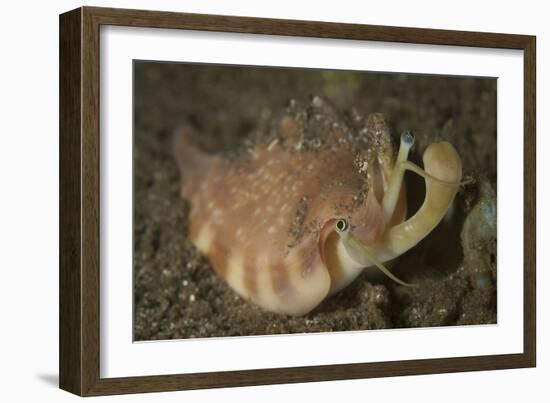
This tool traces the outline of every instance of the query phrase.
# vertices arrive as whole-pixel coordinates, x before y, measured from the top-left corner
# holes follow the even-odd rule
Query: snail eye
[[[345,232],[348,228],[348,222],[344,219],[338,219],[336,223],[336,230],[339,232]]]
[[[401,141],[409,146],[411,146],[414,144],[415,140],[414,134],[407,130],[401,134]]]

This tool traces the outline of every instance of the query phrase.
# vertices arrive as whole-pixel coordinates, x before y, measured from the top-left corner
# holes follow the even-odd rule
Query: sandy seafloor
[[[134,70],[135,109],[134,184],[134,274],[135,340],[149,340],[338,331],[369,329],[462,325],[496,323],[496,212],[487,205],[495,201],[490,189],[496,190],[496,79],[324,71],[313,70],[258,68],[136,62]],[[391,270],[400,277],[420,285],[416,288],[405,288],[371,271],[363,273],[352,285],[325,301],[306,316],[292,317],[269,313],[240,297],[214,273],[207,258],[199,253],[188,238],[189,203],[180,197],[180,175],[169,148],[171,133],[180,124],[192,125],[198,134],[197,142],[209,152],[225,152],[233,150],[253,133],[260,131],[294,100],[307,108],[312,96],[321,96],[336,107],[344,121],[354,114],[383,113],[396,143],[402,130],[414,131],[417,140],[410,158],[421,165],[421,152],[433,141],[444,139],[453,143],[462,159],[464,175],[471,180],[458,192],[452,213],[433,233],[397,260]],[[424,189],[422,180],[407,173],[406,178],[410,214],[421,204]]]

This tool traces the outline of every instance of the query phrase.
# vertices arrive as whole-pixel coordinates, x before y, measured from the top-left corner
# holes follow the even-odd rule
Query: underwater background
[[[134,70],[134,339],[141,340],[274,334],[480,324],[496,323],[496,112],[496,78],[482,78],[302,69],[226,66],[135,61]],[[420,165],[423,150],[434,141],[447,140],[455,146],[462,159],[465,183],[460,189],[450,213],[440,225],[414,248],[400,257],[391,268],[394,273],[420,285],[416,288],[405,288],[380,275],[365,272],[349,286],[301,318],[268,313],[238,296],[212,269],[207,259],[198,252],[188,238],[188,202],[180,197],[180,176],[170,149],[171,132],[182,123],[195,128],[199,145],[213,154],[235,150],[248,139],[264,131],[291,103],[301,105],[307,114],[313,96],[319,96],[331,103],[345,122],[357,114],[383,113],[397,148],[400,132],[408,129],[415,134],[416,143],[411,152],[411,160]],[[409,172],[406,176],[409,215],[419,207],[424,197],[424,181]]]

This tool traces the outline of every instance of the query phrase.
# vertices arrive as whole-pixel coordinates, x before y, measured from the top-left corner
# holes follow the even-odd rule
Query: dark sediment
[[[488,186],[496,190],[496,80],[467,78],[302,70],[234,68],[139,62],[135,67],[134,228],[134,269],[135,339],[141,340],[355,330],[400,327],[420,327],[496,323],[496,239],[487,229],[495,218],[486,206],[491,200],[484,189]],[[412,154],[413,161],[420,163],[421,153],[429,143],[443,138],[454,144],[463,160],[464,174],[474,180],[462,188],[457,197],[453,214],[416,247],[398,259],[392,269],[398,276],[421,285],[413,290],[400,287],[373,271],[366,271],[351,285],[303,317],[290,317],[267,313],[236,295],[212,270],[207,259],[197,251],[187,237],[189,204],[179,195],[180,181],[177,167],[169,151],[170,130],[184,122],[195,127],[201,147],[214,152],[238,153],[244,143],[267,141],[275,116],[293,108],[319,115],[331,121],[344,122],[354,131],[354,119],[376,112],[383,113],[395,139],[402,130],[415,132],[417,141]],[[407,174],[409,212],[414,212],[423,198],[423,181]],[[316,147],[323,119],[313,119],[305,138],[307,147]],[[330,100],[334,107],[317,111],[313,94]],[[475,215],[468,226],[463,225],[470,212]]]

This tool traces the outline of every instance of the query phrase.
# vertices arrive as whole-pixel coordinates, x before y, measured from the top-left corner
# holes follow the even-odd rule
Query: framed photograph
[[[60,388],[82,396],[516,368],[535,366],[535,235],[535,37],[522,35],[83,7],[60,15]]]

